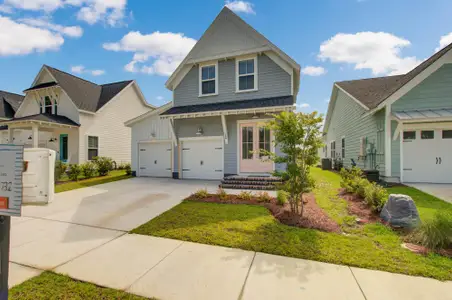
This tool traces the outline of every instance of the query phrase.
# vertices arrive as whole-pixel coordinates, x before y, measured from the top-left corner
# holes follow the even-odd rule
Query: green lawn
[[[12,288],[9,292],[9,299],[14,300],[41,300],[60,299],[83,300],[89,299],[92,300],[107,300],[112,299],[143,300],[148,298],[141,297],[126,293],[122,291],[100,287],[92,284],[71,279],[69,277],[49,272],[45,272],[40,275]]]
[[[83,177],[79,177],[79,181],[76,182],[70,181],[69,182],[66,175],[61,181],[68,181],[66,182],[55,185],[55,193],[56,193],[82,188],[110,182],[131,178],[133,176],[126,175],[126,170],[112,170],[108,176],[97,177],[88,179],[83,179]]]
[[[258,206],[203,203],[186,201],[131,232],[135,233],[237,248],[274,254],[314,260],[346,265],[435,278],[443,280],[452,280],[452,259],[433,254],[426,256],[417,255],[400,247],[402,241],[398,234],[380,224],[369,224],[358,229],[350,227],[348,231],[349,235],[322,232],[317,230],[297,228],[283,225],[276,221],[266,208]],[[347,203],[336,196],[339,182],[339,175],[313,168],[313,176],[317,179],[319,184],[315,191],[319,203],[333,219],[342,224],[344,229],[348,226],[346,221],[351,218],[347,213]]]

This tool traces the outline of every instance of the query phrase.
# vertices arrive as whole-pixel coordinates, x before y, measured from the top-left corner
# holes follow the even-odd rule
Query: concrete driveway
[[[447,202],[452,203],[452,184],[441,184],[419,183],[414,183],[412,184],[408,184],[408,185],[441,199]]]
[[[197,181],[148,178],[135,178],[56,194],[55,200],[46,206],[24,206],[21,218],[13,218],[12,222],[10,262],[14,263],[11,268],[18,274],[20,280],[11,280],[13,285],[37,274],[32,270],[21,268],[21,264],[41,270],[51,270],[123,235],[133,229],[166,211],[179,203],[190,194],[201,188],[206,188],[211,192],[215,192],[220,182]]]

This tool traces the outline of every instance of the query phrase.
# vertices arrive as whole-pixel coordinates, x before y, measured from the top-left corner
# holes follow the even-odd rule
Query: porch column
[[[34,148],[38,148],[39,146],[39,135],[38,126],[37,124],[33,124],[32,127],[32,139],[33,143],[32,147]]]
[[[13,144],[14,142],[14,128],[11,128],[11,126],[8,126],[8,144]]]
[[[391,105],[387,104],[385,108],[385,177],[391,177],[392,173],[392,152],[391,154],[392,139],[391,112]]]

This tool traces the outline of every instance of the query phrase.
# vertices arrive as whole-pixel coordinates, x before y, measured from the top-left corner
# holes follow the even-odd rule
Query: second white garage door
[[[189,179],[204,179],[219,180],[223,178],[223,167],[224,163],[223,154],[223,143],[222,138],[214,138],[210,139],[202,138],[197,139],[183,140],[182,143],[182,178]]]
[[[158,142],[154,143],[142,143],[138,144],[139,152],[139,176],[164,177],[172,177],[171,162],[172,148],[170,142]]]

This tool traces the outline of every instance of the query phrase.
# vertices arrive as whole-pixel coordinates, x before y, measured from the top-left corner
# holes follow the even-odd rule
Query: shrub
[[[251,192],[249,191],[241,191],[238,196],[239,199],[247,201],[250,201],[252,198],[253,197]]]
[[[81,173],[81,169],[79,165],[75,164],[70,164],[69,167],[68,175],[70,180],[75,181],[77,181],[79,176]]]
[[[445,211],[437,211],[433,219],[430,219],[422,223],[420,227],[414,231],[410,238],[413,242],[418,243],[432,250],[447,249],[452,247],[452,213]]]
[[[126,171],[126,175],[131,176],[129,175],[133,175],[132,174],[131,164],[129,163],[125,164],[124,165],[124,170]]]
[[[94,177],[96,173],[96,166],[94,163],[87,161],[89,162],[86,162],[80,166],[81,170],[81,171],[86,179],[88,179]]]
[[[67,169],[67,164],[59,160],[55,162],[55,167],[54,180],[56,181],[60,180],[62,176],[66,173]]]
[[[367,179],[363,178],[359,178],[351,184],[355,190],[354,193],[358,196],[363,199],[365,198],[365,189],[371,184]]]
[[[370,208],[375,212],[381,212],[382,209],[385,203],[387,202],[388,198],[388,194],[386,190],[382,187],[378,185],[375,183],[371,183],[366,186],[364,191],[365,197],[365,201]]]
[[[95,157],[92,161],[96,164],[98,172],[100,176],[104,176],[108,175],[111,170],[113,170],[113,161],[111,158],[105,157]]]
[[[207,198],[209,194],[208,195],[207,189],[200,189],[196,191],[192,196],[193,198],[198,199],[202,199]]]
[[[282,206],[286,203],[287,203],[289,195],[290,194],[283,190],[278,190],[277,193],[277,204]]]
[[[340,184],[342,188],[343,188],[349,193],[356,193],[358,185],[357,186],[357,181],[362,178],[363,173],[362,173],[361,169],[360,169],[356,167],[352,167],[352,168],[348,170],[349,169],[342,168],[340,172],[341,179],[342,179]]]
[[[257,201],[260,202],[266,202],[266,203],[270,202],[272,198],[268,193],[269,192],[259,192],[257,196]]]
[[[219,188],[217,192],[217,195],[220,200],[226,200],[227,196],[227,194],[224,189],[220,188]]]

